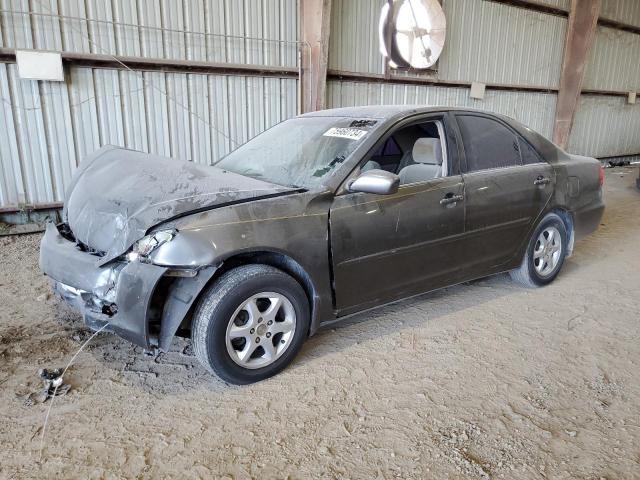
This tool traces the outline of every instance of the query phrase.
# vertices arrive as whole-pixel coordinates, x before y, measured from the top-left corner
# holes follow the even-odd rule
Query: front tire
[[[568,238],[566,227],[562,219],[556,213],[550,213],[545,216],[533,233],[526,250],[520,267],[511,271],[510,275],[513,280],[527,287],[540,287],[551,283],[556,277],[561,269],[567,252]]]
[[[304,291],[298,282],[280,270],[270,266],[255,264],[242,266],[226,272],[204,292],[195,309],[192,330],[192,339],[196,355],[204,367],[228,383],[241,385],[256,382],[277,374],[291,362],[300,349],[307,335],[310,321],[309,303]]]

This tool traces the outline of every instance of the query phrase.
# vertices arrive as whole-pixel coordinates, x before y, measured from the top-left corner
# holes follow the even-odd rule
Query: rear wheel
[[[301,347],[307,334],[310,318],[308,301],[303,289],[293,278],[276,268],[265,265],[245,265],[227,272],[205,291],[195,310],[192,332],[195,353],[204,366],[227,382],[235,384],[248,384],[267,378],[279,372],[291,362]]]
[[[561,218],[557,214],[550,213],[543,219],[535,230],[530,240],[519,268],[511,271],[510,275],[514,281],[529,287],[536,287],[543,286],[553,281],[558,274],[563,264],[566,254],[568,237],[565,225]]]

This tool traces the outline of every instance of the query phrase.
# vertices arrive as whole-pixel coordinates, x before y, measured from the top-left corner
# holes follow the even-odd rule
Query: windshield
[[[334,117],[301,117],[284,121],[254,138],[217,162],[215,166],[229,171],[280,185],[309,188],[315,187],[331,175],[364,140],[376,124],[377,120]]]

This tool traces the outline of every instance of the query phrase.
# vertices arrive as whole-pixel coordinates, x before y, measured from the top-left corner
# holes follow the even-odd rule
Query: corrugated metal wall
[[[577,153],[601,157],[636,154],[640,153],[640,103],[629,105],[623,97],[598,97],[590,95],[583,95],[571,135],[569,149]],[[594,45],[591,51],[584,82],[584,89],[626,92],[640,92],[640,35],[611,28],[598,26]],[[629,5],[624,9],[620,3],[620,12],[633,13]],[[636,2],[637,10],[640,13],[640,2]],[[631,17],[620,20],[630,23]]]
[[[565,18],[492,2],[473,0],[443,0],[443,6],[447,19],[447,36],[445,46],[437,66],[437,72],[428,77],[451,81],[475,81],[490,83],[551,87],[558,87],[567,20]],[[329,63],[329,69],[363,73],[384,73],[383,58],[379,52],[377,35],[379,15],[385,0],[333,0]]]
[[[636,26],[640,26],[640,1],[636,0],[603,0],[602,3],[601,12],[600,16],[604,18],[617,21],[626,24]]]
[[[106,143],[202,162],[218,157],[273,124],[298,112],[296,79],[147,72],[76,67],[66,70],[66,83],[18,80],[14,65],[0,64],[0,206],[61,201],[70,178],[81,158]],[[0,0],[0,47],[56,50],[92,54],[115,54],[124,56],[295,67],[298,63],[298,23],[297,0]],[[455,87],[329,81],[328,106],[380,103],[423,103],[475,107],[507,114],[551,137],[566,30],[567,18],[485,0],[442,0],[448,23],[447,43],[434,73],[393,73],[398,76],[427,76],[438,81],[468,83],[472,81],[552,90],[548,93],[488,89],[484,100],[470,100],[468,86]],[[628,105],[621,96],[583,96],[570,142],[570,150],[582,154],[606,156],[640,153],[640,104]],[[378,51],[377,26],[382,0],[333,0],[329,61],[332,70],[379,74],[384,72],[383,60]],[[600,26],[587,70],[584,88],[620,92],[640,89],[640,35]],[[603,0],[602,17],[628,24],[640,26],[640,0]],[[540,0],[536,2],[568,11],[571,0]],[[17,12],[35,11],[31,16]]]
[[[438,78],[446,80],[549,87],[558,87],[567,22],[565,18],[491,2],[472,0],[443,0],[443,6],[447,19],[447,37],[444,50],[438,62]]]
[[[443,0],[443,6],[447,19],[447,39],[435,72],[426,75],[435,80],[462,82],[479,82],[507,85],[558,88],[567,21],[564,17],[542,13],[493,2],[473,0]],[[329,85],[328,104],[334,106],[385,103],[409,104],[414,103],[470,107],[494,111],[514,117],[550,138],[552,134],[556,99],[555,93],[513,92],[488,90],[484,101],[469,98],[469,88],[450,88],[437,86],[385,85],[372,83],[331,81]],[[383,59],[378,50],[377,25],[380,10],[385,0],[334,0],[329,61],[329,69],[363,73],[384,73]],[[561,8],[568,7],[568,0],[545,2]],[[345,45],[360,46],[351,49]]]
[[[597,27],[596,36],[587,67],[584,82],[584,89],[590,89],[621,91],[640,91],[640,35],[607,27]]]
[[[231,149],[282,120],[297,115],[297,79],[287,79],[150,72],[144,73],[75,67],[69,70],[67,84],[51,82],[26,82],[18,79],[16,65],[0,65],[0,79],[3,101],[0,107],[0,154],[2,169],[0,204],[31,203],[45,203],[63,200],[65,187],[80,160],[101,146],[110,144],[203,163],[207,163],[228,153]]]
[[[556,91],[559,85],[567,23],[566,17],[531,10],[501,3],[481,0],[441,0],[447,19],[447,37],[444,49],[434,72],[420,75],[437,81],[470,83],[474,81],[491,84],[548,88]],[[605,27],[598,27],[596,41],[592,50],[584,84],[585,89],[618,92],[617,96],[583,96],[570,141],[569,151],[594,156],[627,155],[640,153],[640,103],[628,106],[619,93],[623,91],[640,91],[640,35]],[[556,99],[556,93],[512,92],[487,90],[485,100],[474,100],[469,97],[469,87],[449,88],[440,86],[342,82],[334,81],[329,84],[329,105],[334,106],[379,103],[424,103],[473,107],[508,114],[537,130],[548,138],[552,138]],[[334,0],[329,61],[329,67],[334,70],[379,74],[384,73],[383,59],[377,48],[377,21],[384,0]],[[637,24],[640,17],[640,0],[603,0],[602,16],[629,24]],[[570,8],[570,0],[548,0],[536,2],[565,10]],[[415,73],[392,73],[396,76],[416,76]]]
[[[438,105],[474,108],[480,108],[504,114],[516,119],[546,136],[551,137],[555,110],[556,94],[530,93],[506,91],[487,91],[483,101],[471,99],[467,88],[458,88],[433,86],[369,83],[364,82],[330,81],[328,85],[328,94],[327,99],[329,108],[344,106],[350,106],[374,104],[407,104]]]
[[[628,105],[625,98],[619,97],[606,96],[582,95],[580,106],[575,119],[569,145],[569,151],[580,154],[599,157],[622,156],[640,153],[640,105]]]
[[[268,65],[297,66],[296,42],[298,38],[297,0],[60,0],[0,0],[0,7],[3,11],[0,24],[0,46],[12,48],[42,49],[83,53],[107,54],[155,58],[181,59]],[[43,16],[31,16],[19,13],[33,11]],[[59,19],[58,15],[72,18]]]
[[[274,78],[132,71],[78,67],[66,69],[66,82],[39,82],[18,79],[15,64],[0,64],[0,206],[57,202],[63,200],[65,188],[81,159],[101,146],[109,144],[205,163],[222,156],[238,145],[278,122],[297,114],[297,80],[293,78]],[[199,60],[293,67],[297,66],[298,36],[297,0],[61,0],[0,0],[0,46],[184,60]],[[44,15],[28,15],[6,12],[26,12],[31,9]],[[57,14],[75,17],[61,19]]]

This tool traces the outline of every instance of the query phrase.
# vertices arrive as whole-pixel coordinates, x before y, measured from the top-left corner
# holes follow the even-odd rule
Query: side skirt
[[[350,313],[342,315],[338,314],[339,316],[335,319],[325,321],[320,323],[319,329],[329,327],[337,323],[355,316],[372,311],[387,306],[399,303],[425,295],[441,290],[479,279],[507,273],[513,269],[507,269],[484,275],[478,276],[463,280],[459,282],[418,293],[366,308]]]

